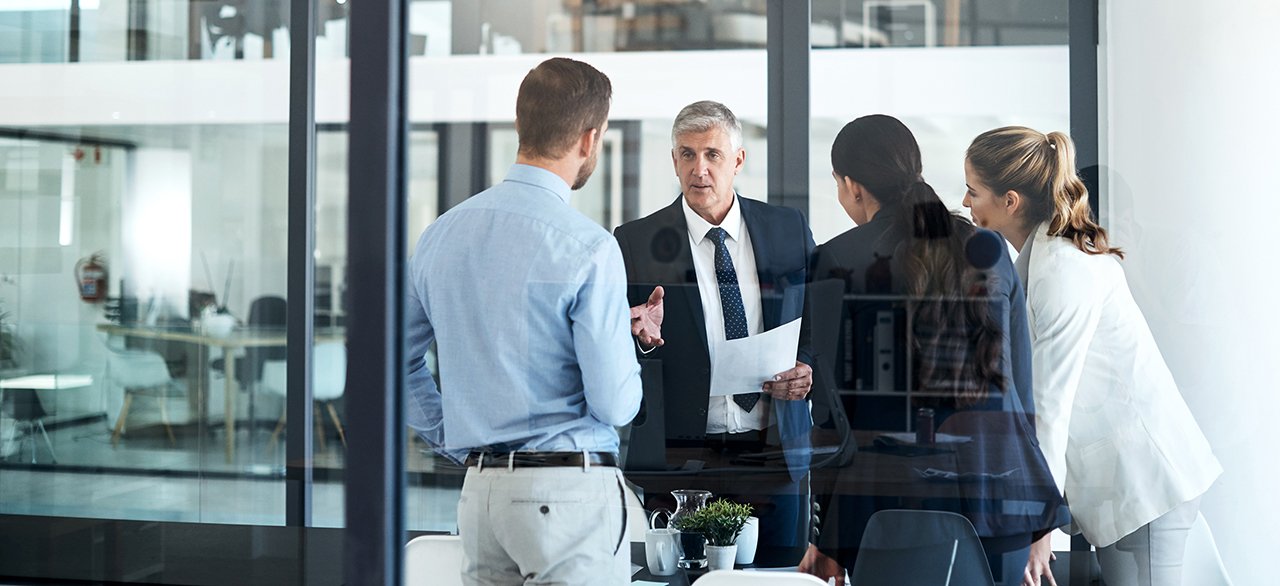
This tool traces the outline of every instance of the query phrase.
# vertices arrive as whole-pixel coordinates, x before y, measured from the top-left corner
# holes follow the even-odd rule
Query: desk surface
[[[126,324],[101,323],[96,326],[97,330],[109,334],[161,340],[184,342],[209,346],[218,346],[232,348],[257,347],[275,347],[287,345],[287,331],[283,328],[252,328],[238,327],[225,337],[219,337],[186,327],[147,326],[142,324]],[[344,339],[346,331],[342,328],[316,328],[314,332],[315,341],[335,341]]]
[[[645,542],[631,542],[631,554],[632,564],[642,566],[632,577],[632,581],[640,580],[666,583],[670,586],[688,586],[710,570],[704,569],[685,570],[681,569],[671,576],[655,576],[649,573],[646,565]],[[782,572],[788,570],[782,568],[767,571],[774,572]],[[734,566],[738,569],[743,569],[743,566]],[[749,566],[745,569],[754,569]]]
[[[0,380],[0,389],[47,390],[58,390],[80,388],[91,385],[93,381],[92,376],[79,374],[38,374]]]

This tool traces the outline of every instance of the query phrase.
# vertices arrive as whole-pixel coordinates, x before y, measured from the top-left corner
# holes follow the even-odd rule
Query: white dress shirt
[[[713,370],[718,347],[726,342],[725,328],[717,278],[715,272],[715,242],[705,236],[714,226],[692,210],[682,197],[681,204],[688,228],[688,233],[703,311],[708,344],[708,352]],[[729,251],[738,279],[749,335],[758,335],[764,330],[759,280],[751,241],[736,197],[720,226],[728,235],[725,244]],[[732,400],[732,396],[712,396],[709,402],[707,433],[734,433],[765,429],[770,421],[768,397],[764,397],[748,413]],[[734,393],[761,392],[760,388],[734,389]]]

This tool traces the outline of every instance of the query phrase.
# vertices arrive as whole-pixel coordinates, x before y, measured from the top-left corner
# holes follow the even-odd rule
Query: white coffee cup
[[[753,516],[748,518],[747,522],[740,533],[736,541],[737,551],[735,559],[735,563],[739,565],[747,565],[753,563],[757,548],[759,529],[759,519]]]
[[[670,528],[650,529],[646,531],[645,542],[646,562],[650,574],[656,576],[669,576],[676,573],[680,553],[679,546],[680,531]]]

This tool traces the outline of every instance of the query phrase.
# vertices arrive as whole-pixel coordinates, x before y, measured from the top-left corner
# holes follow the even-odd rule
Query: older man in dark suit
[[[711,391],[711,371],[717,352],[727,341],[761,333],[801,317],[808,260],[815,242],[801,212],[740,197],[732,185],[745,160],[740,124],[727,106],[706,100],[685,107],[676,118],[672,133],[672,159],[683,193],[673,203],[644,218],[619,226],[616,231],[628,277],[633,330],[642,362],[660,362],[668,448],[695,448],[696,460],[707,462],[707,468],[741,468],[741,474],[704,474],[682,478],[689,488],[717,488],[716,493],[755,503],[761,518],[760,563],[795,564],[808,539],[808,497],[809,433],[812,425],[807,398],[812,384],[811,361],[803,341],[794,368],[779,373],[759,387]],[[769,452],[780,453],[786,468],[769,467]]]

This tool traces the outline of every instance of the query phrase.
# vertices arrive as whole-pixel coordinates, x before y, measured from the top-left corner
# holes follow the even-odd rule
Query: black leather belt
[[[597,466],[614,467],[618,465],[617,457],[614,453],[595,452],[473,452],[465,460],[466,466],[492,467],[497,468],[510,466],[517,467],[574,467]]]

